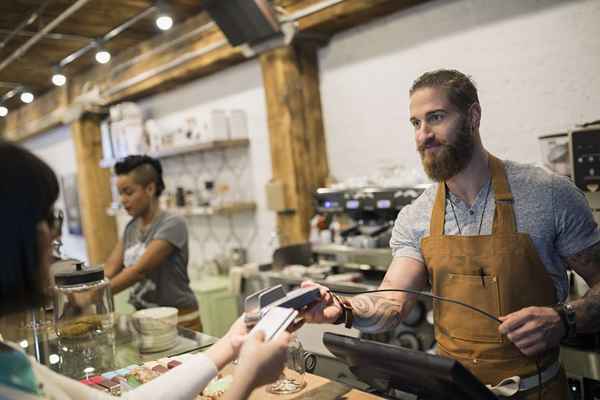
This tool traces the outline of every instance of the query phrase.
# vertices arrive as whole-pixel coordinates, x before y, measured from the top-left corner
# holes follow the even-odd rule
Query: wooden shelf
[[[330,244],[326,245],[317,245],[312,247],[312,251],[317,254],[322,255],[333,256],[337,262],[347,264],[367,264],[379,269],[387,270],[387,269],[393,258],[391,249],[387,248],[356,248],[343,245]]]
[[[229,203],[218,206],[200,207],[192,207],[170,208],[166,211],[185,216],[195,216],[218,215],[229,215],[256,210],[256,204],[253,202],[237,202],[235,203]]]
[[[237,202],[235,203],[229,203],[218,206],[198,207],[185,207],[169,208],[164,210],[175,214],[185,216],[187,217],[192,216],[227,215],[253,211],[256,209],[256,203],[252,202]],[[107,208],[107,215],[114,216],[125,212],[121,209],[116,207]]]
[[[244,138],[242,139],[218,140],[186,146],[181,146],[169,148],[156,152],[147,152],[148,155],[155,158],[166,158],[186,154],[198,152],[206,152],[225,149],[227,148],[242,147],[248,146],[250,142],[248,138]],[[100,161],[100,168],[112,168],[118,160],[116,159],[104,159]]]

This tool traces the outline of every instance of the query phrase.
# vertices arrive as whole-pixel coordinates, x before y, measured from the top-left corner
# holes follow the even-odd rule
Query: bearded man
[[[475,306],[498,318],[502,323],[452,303],[434,301],[434,313],[437,353],[458,360],[486,385],[495,386],[495,393],[514,399],[537,399],[541,392],[544,399],[568,399],[565,373],[558,362],[560,340],[566,336],[598,331],[600,327],[600,233],[583,194],[568,179],[550,174],[539,168],[496,158],[483,147],[479,130],[482,112],[476,88],[468,76],[456,70],[439,70],[426,73],[416,80],[410,90],[410,120],[425,171],[436,182],[410,205],[402,209],[396,220],[390,244],[394,258],[379,289],[431,289],[432,293]],[[321,301],[306,314],[306,319],[313,322],[346,323],[368,334],[392,329],[409,313],[414,301],[413,295],[394,293],[359,295],[337,303],[323,286]],[[571,268],[584,278],[591,288],[584,298],[565,303],[568,293],[567,268]],[[511,387],[506,387],[507,378],[513,378]],[[316,285],[306,281],[303,286]]]

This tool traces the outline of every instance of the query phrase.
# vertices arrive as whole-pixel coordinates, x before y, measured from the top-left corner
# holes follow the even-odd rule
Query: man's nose
[[[417,136],[417,142],[420,143],[424,143],[428,140],[434,136],[434,133],[426,123],[423,123],[417,130],[416,134]]]

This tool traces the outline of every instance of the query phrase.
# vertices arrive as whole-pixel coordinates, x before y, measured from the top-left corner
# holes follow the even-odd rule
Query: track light
[[[101,64],[105,64],[109,62],[111,59],[111,54],[105,49],[99,48],[95,55],[95,57],[96,61]]]
[[[5,117],[8,113],[8,108],[4,106],[0,106],[0,117]]]
[[[67,79],[65,75],[63,74],[59,68],[55,68],[53,74],[52,79],[52,83],[56,86],[62,86],[66,83]]]
[[[27,91],[23,91],[20,96],[20,100],[24,103],[28,103],[26,104],[33,102],[34,98],[34,97],[33,93]]]
[[[156,25],[160,30],[165,31],[170,29],[173,25],[173,20],[171,16],[165,13],[160,13],[155,20]]]

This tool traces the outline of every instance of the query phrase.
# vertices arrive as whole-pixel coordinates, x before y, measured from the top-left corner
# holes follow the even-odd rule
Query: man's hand
[[[321,296],[320,300],[306,310],[303,314],[303,318],[310,323],[334,323],[339,318],[342,313],[342,307],[334,300],[332,295],[326,287],[315,283],[311,281],[304,281],[300,286],[304,288],[311,287],[319,287]]]
[[[559,345],[561,339],[565,333],[565,329],[561,319],[557,312],[553,309],[548,307],[527,307],[499,318],[502,322],[498,329],[500,333],[504,335],[526,356],[535,356]]]

